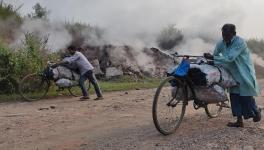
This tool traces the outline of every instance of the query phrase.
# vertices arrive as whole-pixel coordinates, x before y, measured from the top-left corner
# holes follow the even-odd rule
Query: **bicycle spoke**
[[[180,92],[174,92],[175,88],[170,86],[170,84],[169,79],[173,79],[174,78],[168,78],[167,80],[163,81],[158,89],[154,99],[153,108],[153,117],[154,123],[156,127],[161,133],[166,135],[171,133],[176,130],[176,129],[179,125],[182,119],[185,109],[186,106],[182,103],[184,101],[177,98],[181,97],[179,96]]]
[[[21,96],[27,100],[30,101],[39,99],[45,96],[49,88],[49,84],[47,80],[42,76],[38,74],[30,74],[23,78],[21,83],[20,84],[19,88]]]

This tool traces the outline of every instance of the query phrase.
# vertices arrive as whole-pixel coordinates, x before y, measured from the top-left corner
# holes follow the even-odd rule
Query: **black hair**
[[[76,47],[77,46],[71,45],[70,45],[66,48],[69,50],[77,50]]]
[[[221,32],[230,32],[234,34],[235,36],[236,34],[236,26],[233,24],[224,24],[221,30],[223,31]]]

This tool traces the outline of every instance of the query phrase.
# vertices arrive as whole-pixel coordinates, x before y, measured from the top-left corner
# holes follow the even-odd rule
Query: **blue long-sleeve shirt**
[[[228,47],[224,41],[220,41],[219,44],[218,42],[214,51],[214,63],[220,65],[221,65],[230,72],[233,77],[239,84],[238,86],[230,88],[230,93],[233,93],[240,94],[240,96],[258,96],[259,94],[259,87],[257,82],[255,73],[254,64],[251,57],[250,51],[247,46],[246,42],[241,38],[237,36],[234,36],[231,41],[231,43]]]

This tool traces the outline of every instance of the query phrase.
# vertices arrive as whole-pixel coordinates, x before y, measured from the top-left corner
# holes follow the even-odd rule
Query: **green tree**
[[[40,3],[36,3],[33,7],[34,12],[28,15],[28,16],[32,18],[47,19],[49,12],[47,9],[47,8],[41,6]]]

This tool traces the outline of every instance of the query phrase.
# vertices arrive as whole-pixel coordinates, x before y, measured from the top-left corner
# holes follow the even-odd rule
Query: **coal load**
[[[227,101],[228,99],[227,95],[225,91],[221,86],[217,85],[213,85],[209,87],[203,86],[193,86],[196,98],[197,99],[203,101],[207,103],[215,103]],[[176,87],[172,88],[172,96],[176,98],[177,99],[183,100],[184,99],[184,95],[183,90],[182,88],[181,88]],[[188,100],[192,100],[194,98],[194,94],[193,96],[190,88],[188,88],[188,94],[187,98]]]
[[[228,100],[227,93],[226,95],[225,89],[231,87],[235,86],[238,84],[236,82],[226,69],[220,66],[215,66],[204,64],[191,64],[188,73],[188,75],[193,83],[193,89],[195,93],[195,98],[199,100],[203,101],[207,103],[213,103],[222,102]],[[177,98],[179,99],[183,99],[184,97],[183,89],[177,87],[177,84],[172,90],[172,96]],[[188,88],[188,94],[187,99],[190,100],[194,99],[194,94],[193,96],[190,88]]]
[[[207,85],[207,81],[206,76],[208,74],[206,74],[199,69],[197,68],[191,68],[188,73],[190,78],[195,85],[200,86],[205,86]]]
[[[237,85],[236,81],[233,78],[227,70],[220,66],[215,66],[204,64],[199,65],[197,64],[191,64],[191,66],[188,74],[189,74],[190,77],[195,86],[210,86],[214,84],[217,84],[224,88],[227,88],[232,87]]]

